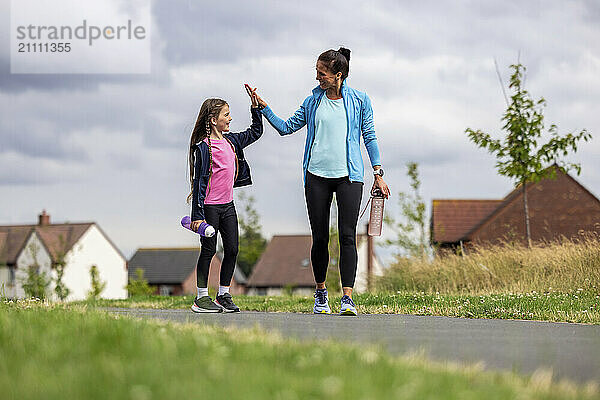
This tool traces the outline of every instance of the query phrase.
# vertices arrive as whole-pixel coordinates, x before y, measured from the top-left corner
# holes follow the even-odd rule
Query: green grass
[[[195,325],[180,325],[118,317],[82,306],[41,304],[34,301],[21,301],[16,303],[0,302],[0,385],[4,399],[184,399],[188,398],[269,399],[316,399],[327,398],[372,399],[586,399],[599,398],[596,385],[579,386],[566,382],[552,382],[549,374],[541,370],[528,377],[520,377],[515,374],[483,371],[478,366],[464,367],[452,364],[433,363],[419,356],[397,358],[389,356],[379,348],[351,346],[333,342],[310,343],[284,339],[258,330],[237,330]]]
[[[582,291],[570,293],[547,292],[543,293],[473,295],[457,294],[430,294],[422,292],[404,292],[354,295],[354,299],[359,312],[364,314],[383,313],[448,316],[455,317],[535,320],[600,324],[600,295]],[[251,311],[290,312],[312,312],[313,296],[235,296],[234,300],[242,310]],[[159,308],[172,309],[188,309],[193,301],[193,296],[170,297],[158,296],[148,296],[117,300],[101,300],[94,302],[81,302],[75,304],[85,304],[96,307]],[[330,303],[333,312],[339,312],[339,296],[331,296]]]
[[[566,293],[571,293],[579,290],[600,294],[600,237],[589,233],[578,241],[565,241],[541,244],[528,248],[517,244],[491,247],[478,247],[467,249],[467,255],[448,254],[428,260],[401,258],[386,270],[385,275],[377,279],[377,288],[382,291],[394,292],[401,291],[477,294],[520,293],[555,291]]]
[[[387,270],[385,275],[377,279],[377,294],[354,295],[359,313],[395,313],[476,318],[517,319],[600,324],[600,238],[590,234],[577,241],[567,241],[539,244],[530,249],[517,245],[471,248],[465,257],[451,254],[431,260],[401,259]],[[282,312],[311,312],[313,300],[311,296],[235,296],[235,302],[244,310]],[[194,296],[174,297],[151,296],[120,300],[102,300],[95,303],[82,303],[96,306],[148,308],[189,308]],[[339,311],[339,296],[332,295],[330,303],[334,312]]]

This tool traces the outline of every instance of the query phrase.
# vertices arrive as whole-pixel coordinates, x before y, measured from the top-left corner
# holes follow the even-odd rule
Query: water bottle
[[[380,236],[382,231],[384,204],[385,199],[383,193],[379,188],[375,188],[372,192],[370,216],[368,227],[368,235],[373,236]]]
[[[199,235],[206,237],[211,237],[215,235],[215,229],[209,224],[203,221],[204,222],[201,222],[197,232]],[[194,232],[191,227],[191,221],[192,223],[190,216],[184,216],[181,220],[181,225],[185,228],[193,232]]]

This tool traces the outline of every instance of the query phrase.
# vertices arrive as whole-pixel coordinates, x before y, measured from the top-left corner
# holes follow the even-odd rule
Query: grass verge
[[[548,292],[544,293],[506,294],[471,295],[457,294],[436,294],[405,292],[354,295],[354,299],[359,312],[363,314],[388,313],[395,314],[432,315],[471,318],[516,319],[600,324],[600,295],[588,292],[577,291],[570,293]],[[312,312],[313,296],[236,296],[234,300],[242,310],[251,311],[286,312]],[[73,304],[84,304],[96,307],[108,307],[182,309],[189,308],[193,300],[193,296],[168,297],[164,296],[147,296],[118,300],[100,300],[93,302],[81,302]],[[339,312],[340,296],[331,296],[330,303],[333,312]]]
[[[583,387],[566,382],[552,382],[549,375],[543,371],[526,378],[510,373],[487,372],[476,366],[468,367],[430,362],[420,357],[391,357],[376,347],[359,347],[330,342],[309,343],[289,340],[257,330],[236,330],[194,325],[179,325],[117,317],[80,306],[47,305],[29,301],[14,303],[1,302],[0,310],[0,385],[3,389],[3,399],[63,399],[68,398],[103,399],[225,398],[238,399],[311,399],[323,398],[374,399],[390,398],[419,399],[437,398],[454,399],[478,398],[495,399],[598,399],[598,388],[592,384]]]
[[[377,288],[382,291],[404,291],[477,294],[545,292],[550,291],[570,293],[578,290],[600,294],[600,238],[591,234],[578,241],[564,241],[535,245],[530,249],[517,244],[492,247],[477,247],[469,249],[466,255],[449,254],[429,260],[401,258],[386,271],[385,275],[377,279]]]

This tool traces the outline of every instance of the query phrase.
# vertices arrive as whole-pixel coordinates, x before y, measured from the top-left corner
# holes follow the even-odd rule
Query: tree
[[[430,252],[426,229],[427,221],[425,213],[425,204],[419,192],[421,183],[419,179],[418,164],[415,162],[408,162],[406,165],[412,193],[399,192],[399,201],[401,218],[397,220],[388,213],[385,218],[386,222],[396,234],[396,239],[389,239],[385,241],[385,246],[393,246],[403,251],[395,253],[396,257],[404,257],[407,255],[410,257],[425,258]]]
[[[238,220],[240,233],[239,240],[239,247],[237,263],[246,276],[250,275],[256,263],[262,254],[266,247],[266,239],[262,236],[260,223],[258,214],[254,207],[255,199],[253,196],[247,196],[244,192],[240,192],[238,196],[242,212],[238,214]]]
[[[57,273],[55,280],[55,286],[54,290],[57,296],[60,300],[64,300],[68,297],[70,293],[70,289],[66,286],[62,280],[64,275],[64,272],[66,265],[65,263],[55,263],[56,274]]]
[[[54,290],[57,296],[60,300],[64,300],[68,297],[70,293],[70,289],[62,281],[67,264],[66,260],[67,248],[69,240],[65,240],[64,236],[61,233],[59,236],[59,249],[56,254],[56,260],[54,264],[54,267],[56,271],[55,286]],[[72,226],[69,232],[69,239],[72,232]]]
[[[126,287],[129,297],[135,296],[139,296],[144,295],[144,296],[151,295],[156,291],[149,285],[147,280],[144,277],[144,270],[138,267],[135,272],[136,278],[130,279]]]
[[[502,140],[494,139],[490,135],[479,130],[465,129],[469,139],[479,146],[496,155],[497,161],[496,166],[500,174],[514,180],[516,187],[521,187],[523,195],[524,219],[527,243],[531,248],[531,238],[528,203],[527,198],[527,184],[537,182],[546,177],[555,177],[556,169],[547,167],[555,163],[557,168],[566,173],[573,169],[580,175],[581,169],[579,164],[567,163],[558,160],[559,156],[567,156],[570,151],[577,152],[577,143],[581,140],[588,141],[592,136],[584,129],[576,133],[569,133],[564,136],[559,136],[556,125],[552,124],[548,130],[550,138],[545,144],[541,144],[542,135],[545,128],[544,124],[543,109],[546,105],[544,98],[534,101],[522,85],[523,75],[526,69],[521,63],[509,66],[514,70],[510,80],[509,89],[513,90],[510,103],[501,120],[505,124],[501,127],[507,134]]]
[[[41,299],[45,299],[47,290],[50,284],[50,279],[44,272],[40,272],[40,267],[37,256],[39,250],[36,244],[32,243],[27,247],[32,261],[30,265],[27,266],[27,275],[22,281],[22,287],[27,297],[33,297]]]
[[[97,300],[100,296],[101,292],[106,288],[106,282],[103,282],[100,278],[97,266],[93,264],[90,269],[91,289],[88,293],[88,299],[93,300]]]

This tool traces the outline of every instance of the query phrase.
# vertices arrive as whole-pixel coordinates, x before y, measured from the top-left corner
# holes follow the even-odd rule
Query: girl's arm
[[[240,146],[243,148],[253,143],[259,139],[263,135],[263,130],[262,115],[260,110],[256,107],[251,107],[251,111],[252,121],[251,126],[246,130],[240,133],[234,134],[238,141]]]
[[[206,169],[204,167],[200,149],[197,146],[194,153],[194,173],[192,191],[192,205],[191,218],[192,222],[204,220],[205,218],[203,209],[206,192],[206,186],[207,182],[202,177]]]

